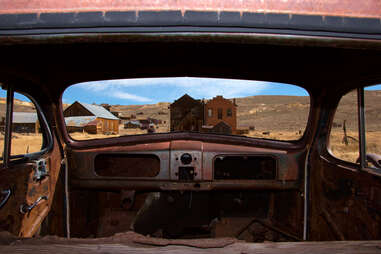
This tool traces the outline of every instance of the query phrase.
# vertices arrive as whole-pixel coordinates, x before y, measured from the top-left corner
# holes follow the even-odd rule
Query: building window
[[[208,117],[212,117],[213,115],[213,111],[210,107],[208,110]]]
[[[232,117],[232,110],[233,109],[229,108],[227,110],[227,115],[228,117]]]
[[[218,119],[222,119],[222,108],[218,108]]]

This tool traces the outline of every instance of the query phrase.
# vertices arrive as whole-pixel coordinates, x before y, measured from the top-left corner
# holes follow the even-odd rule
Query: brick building
[[[227,125],[231,127],[231,134],[235,134],[237,127],[237,106],[234,99],[232,100],[226,99],[221,96],[217,96],[207,102],[204,107],[204,126],[216,126],[223,122]],[[226,132],[227,130],[226,126],[222,129]]]

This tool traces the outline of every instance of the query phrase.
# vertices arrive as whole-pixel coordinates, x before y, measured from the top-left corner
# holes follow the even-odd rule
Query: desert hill
[[[366,127],[367,131],[377,131],[381,130],[381,90],[374,91],[365,91],[365,105]],[[346,120],[346,126],[348,130],[357,130],[357,93],[358,92],[354,91],[344,96],[340,102],[339,107],[336,113],[334,122],[338,124],[343,123],[344,120]]]
[[[112,105],[111,110],[113,112],[118,112],[122,114],[124,116],[128,116],[135,115],[137,120],[138,119],[145,119],[148,117],[156,119],[159,119],[163,121],[169,121],[169,107],[170,103],[165,102],[162,102],[154,104],[138,105]]]
[[[304,96],[249,96],[251,97],[236,98],[237,109],[237,116],[238,128],[248,128],[249,126],[253,126],[259,130],[304,130],[307,119],[309,108],[309,98]],[[135,114],[137,119],[143,119],[148,117],[162,120],[169,121],[169,108],[170,103],[165,102],[155,104],[122,106],[118,105],[112,106],[111,111],[116,111],[126,115]]]
[[[17,112],[35,112],[35,110],[34,106],[31,102],[21,101],[23,100],[14,99],[14,111]],[[6,98],[0,98],[0,117],[1,117],[5,116],[6,108]]]
[[[238,117],[238,127],[244,128],[249,126],[253,126],[258,130],[274,130],[278,131],[285,130],[304,130],[307,122],[309,107],[309,97],[303,96],[249,96],[251,97],[237,98],[236,103],[238,106],[237,119]]]

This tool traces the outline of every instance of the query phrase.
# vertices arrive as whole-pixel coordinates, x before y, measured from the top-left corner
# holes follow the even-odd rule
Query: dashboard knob
[[[183,154],[182,154],[180,159],[183,164],[186,165],[190,164],[192,161],[192,157],[189,153],[185,153]]]

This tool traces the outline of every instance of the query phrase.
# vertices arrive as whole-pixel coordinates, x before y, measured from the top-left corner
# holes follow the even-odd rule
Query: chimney
[[[100,105],[106,109],[106,110],[110,111],[111,107],[111,105],[109,104],[102,104]]]

